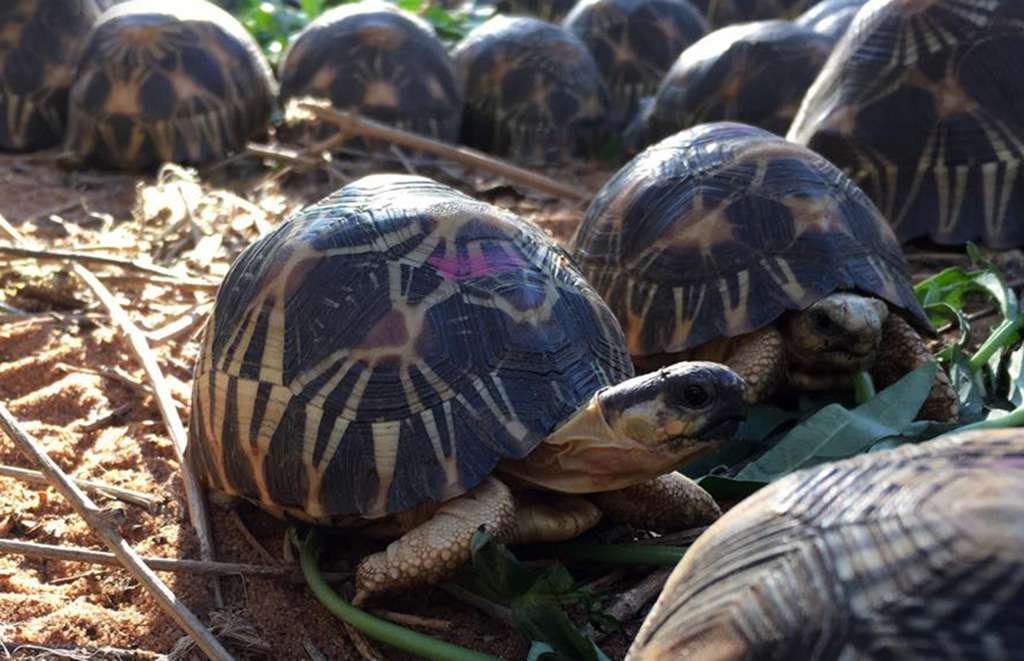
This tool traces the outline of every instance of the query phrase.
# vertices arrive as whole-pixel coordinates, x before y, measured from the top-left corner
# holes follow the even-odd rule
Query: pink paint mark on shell
[[[467,259],[435,254],[426,261],[448,280],[456,280],[482,277],[515,270],[521,270],[527,263],[517,256],[504,254],[500,255],[477,255]]]

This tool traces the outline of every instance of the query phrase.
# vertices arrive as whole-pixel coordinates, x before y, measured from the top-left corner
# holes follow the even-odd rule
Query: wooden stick
[[[299,108],[335,125],[350,136],[359,135],[405,146],[417,150],[429,153],[497,175],[555,196],[575,201],[589,201],[593,195],[589,191],[562,183],[546,176],[533,172],[467,147],[450,145],[421,135],[396,128],[347,111],[342,111],[314,103],[299,102]]]
[[[100,482],[88,480],[73,479],[77,486],[87,493],[99,493],[123,501],[135,504],[152,511],[161,503],[160,499],[140,492],[125,489]],[[48,486],[50,482],[44,474],[38,471],[5,465],[0,465],[0,476],[14,478],[28,483]]]
[[[669,569],[661,569],[652,573],[631,589],[621,594],[617,600],[606,610],[607,614],[624,624],[637,614],[643,607],[657,596],[673,570]],[[583,634],[598,642],[607,636],[607,632],[599,631],[589,624],[584,627]]]
[[[459,586],[450,583],[438,585],[441,589],[460,601],[474,607],[494,619],[512,628],[516,628],[516,623],[509,608],[493,602]]]
[[[39,445],[37,441],[27,434],[4,406],[0,403],[0,427],[28,457],[38,464],[57,490],[62,494],[123,565],[149,592],[161,607],[196,643],[211,659],[228,661],[233,658],[230,654],[210,632],[143,561],[105,516],[102,511],[60,468]]]
[[[68,250],[46,250],[12,246],[0,245],[0,255],[21,258],[28,258],[45,261],[65,261],[91,264],[112,265],[120,268],[137,271],[172,279],[177,279],[182,277],[172,271],[158,266],[121,258],[110,255],[94,254]],[[193,277],[186,280],[195,280]]]
[[[111,317],[128,337],[130,345],[148,377],[160,412],[175,449],[181,472],[191,524],[196,532],[200,546],[201,559],[211,562],[214,558],[213,539],[205,500],[200,484],[184,458],[187,441],[184,427],[179,416],[168,386],[152,351],[148,345],[144,334],[132,321],[107,288],[83,265],[72,261],[72,269],[90,288],[108,311]],[[25,243],[24,237],[0,214],[0,232],[7,234],[8,238],[15,243]],[[219,584],[214,580],[212,585],[216,601],[221,601]]]

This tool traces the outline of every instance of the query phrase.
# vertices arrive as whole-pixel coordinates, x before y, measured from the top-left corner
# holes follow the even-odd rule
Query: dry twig
[[[622,623],[627,622],[659,593],[673,570],[669,569],[661,569],[652,573],[631,589],[619,595],[618,599],[606,610],[607,614]],[[595,630],[589,623],[584,629],[583,633],[597,642],[604,638],[608,634]]]
[[[511,628],[516,628],[516,624],[512,616],[510,609],[501,605],[479,596],[463,588],[453,584],[441,584],[440,588],[458,600],[476,608],[485,614]]]
[[[39,445],[37,441],[27,434],[4,406],[0,404],[0,427],[25,454],[38,464],[57,490],[65,497],[89,526],[103,541],[127,570],[146,588],[161,608],[187,633],[194,639],[199,647],[212,659],[231,660],[232,656],[196,617],[142,560],[104,515],[102,511],[60,468]]]
[[[501,176],[518,183],[555,196],[575,201],[587,201],[593,196],[590,192],[577,187],[571,186],[467,147],[455,146],[378,122],[350,112],[342,111],[315,103],[301,102],[299,108],[337,126],[348,136],[362,136],[408,147],[415,150],[431,153],[440,157]]]
[[[29,258],[41,261],[52,261],[75,262],[86,264],[112,265],[124,269],[131,270],[175,280],[182,277],[170,270],[158,266],[121,258],[110,255],[104,255],[68,250],[46,250],[4,245],[0,245],[0,255],[4,255],[14,258]],[[203,282],[193,278],[185,278],[186,281],[192,281]],[[206,283],[215,287],[217,283]]]
[[[152,511],[161,503],[160,499],[140,492],[124,489],[97,481],[73,479],[77,486],[87,493],[97,493],[126,502],[135,504]],[[32,484],[49,486],[50,482],[44,474],[38,471],[4,465],[0,465],[0,476],[18,479]]]

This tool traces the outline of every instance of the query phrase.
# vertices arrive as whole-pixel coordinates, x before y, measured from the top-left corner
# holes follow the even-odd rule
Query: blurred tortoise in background
[[[795,23],[829,37],[834,41],[838,41],[846,32],[860,8],[866,4],[867,0],[822,0],[795,19]]]
[[[357,527],[362,533],[401,539],[361,562],[355,573],[359,600],[375,592],[442,580],[469,558],[472,534],[483,524],[505,541],[563,540],[595,525],[602,513],[643,527],[675,529],[714,519],[719,511],[709,494],[673,470],[731,437],[744,413],[743,382],[728,368],[708,363],[684,363],[635,379],[618,322],[560,249],[531,223],[423,177],[376,175],[358,180],[284,223],[241,253],[221,285],[195,370],[188,460],[214,489],[251,500],[270,511],[320,523]]]
[[[697,126],[654,145],[628,163],[599,191],[569,247],[585,276],[608,303],[624,328],[627,347],[641,371],[688,358],[726,363],[746,380],[749,402],[762,401],[781,388],[809,391],[849,388],[853,374],[868,370],[879,386],[886,386],[934,358],[914,328],[933,333],[909,281],[905,258],[888,224],[864,193],[823,157],[763,130],[732,122]],[[959,400],[941,369],[920,417],[945,421],[957,419]]]
[[[731,24],[762,20],[781,19],[793,19],[809,8],[817,4],[820,0],[690,0],[698,10],[702,12],[712,29],[723,27]]]
[[[337,108],[356,112],[394,126],[449,142],[458,140],[463,101],[451,58],[431,27],[418,17],[381,2],[361,2],[335,8],[324,13],[300,32],[283,57],[280,71],[282,107],[292,99],[311,97],[325,99]]]
[[[560,27],[534,18],[497,16],[471,31],[455,49],[453,55],[465,97],[461,139],[465,144],[526,163],[556,163],[592,154],[599,145],[606,129],[607,95],[598,69],[591,54],[575,35]]]
[[[1024,2],[1017,0],[873,0],[858,13],[848,38],[840,43],[809,92],[789,132],[790,139],[810,147],[846,171],[879,206],[903,242],[925,237],[941,244],[958,245],[977,239],[998,250],[1024,245],[1024,76],[1020,70],[1024,55]]]
[[[1024,638],[1024,432],[1006,429],[960,433],[925,443],[864,455],[798,472],[768,486],[730,510],[698,539],[672,574],[627,654],[627,661],[666,659],[791,659],[797,649],[801,659],[1019,659]]]
[[[68,95],[76,65],[90,29],[102,11],[92,0],[4,0],[0,10],[0,149],[17,151],[42,149],[60,144],[66,122]]]
[[[270,69],[254,40],[238,21],[223,10],[203,0],[182,0],[172,3],[155,0],[130,0],[105,11],[90,33],[70,94],[68,129],[65,138],[66,161],[70,165],[86,162],[119,169],[136,170],[152,167],[162,162],[200,163],[221,158],[244,147],[249,138],[266,127],[274,102],[274,82]]]
[[[596,61],[609,95],[611,111],[616,117],[611,124],[622,125],[634,114],[639,99],[654,94],[663,77],[681,52],[708,32],[705,21],[688,0],[581,0],[563,22],[563,27],[574,33],[588,48]]]
[[[627,144],[636,151],[680,130],[706,122],[730,120],[755,126],[783,135],[798,111],[802,99],[828,58],[833,46],[832,39],[787,21],[775,20],[734,25],[714,31],[683,51],[662,81],[655,96],[635,119],[627,134]]]

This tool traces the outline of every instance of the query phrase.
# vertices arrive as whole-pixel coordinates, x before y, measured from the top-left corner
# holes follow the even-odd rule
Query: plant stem
[[[368,614],[349,603],[330,588],[321,575],[317,564],[318,548],[313,532],[304,541],[300,541],[293,529],[290,534],[299,547],[301,567],[308,585],[322,605],[338,618],[372,638],[418,656],[439,661],[495,661],[496,657],[477,652],[433,638]]]
[[[577,561],[616,565],[638,565],[674,567],[684,555],[689,546],[667,546],[632,544],[601,544],[578,542],[569,542],[546,547],[557,555]]]
[[[864,371],[858,371],[853,378],[853,385],[855,396],[855,400],[858,405],[865,403],[874,397],[876,392],[872,378],[868,372]]]
[[[970,363],[972,369],[976,370],[985,365],[995,352],[1009,343],[1024,323],[1024,316],[1012,320],[1007,319],[1000,323],[971,358]]]

